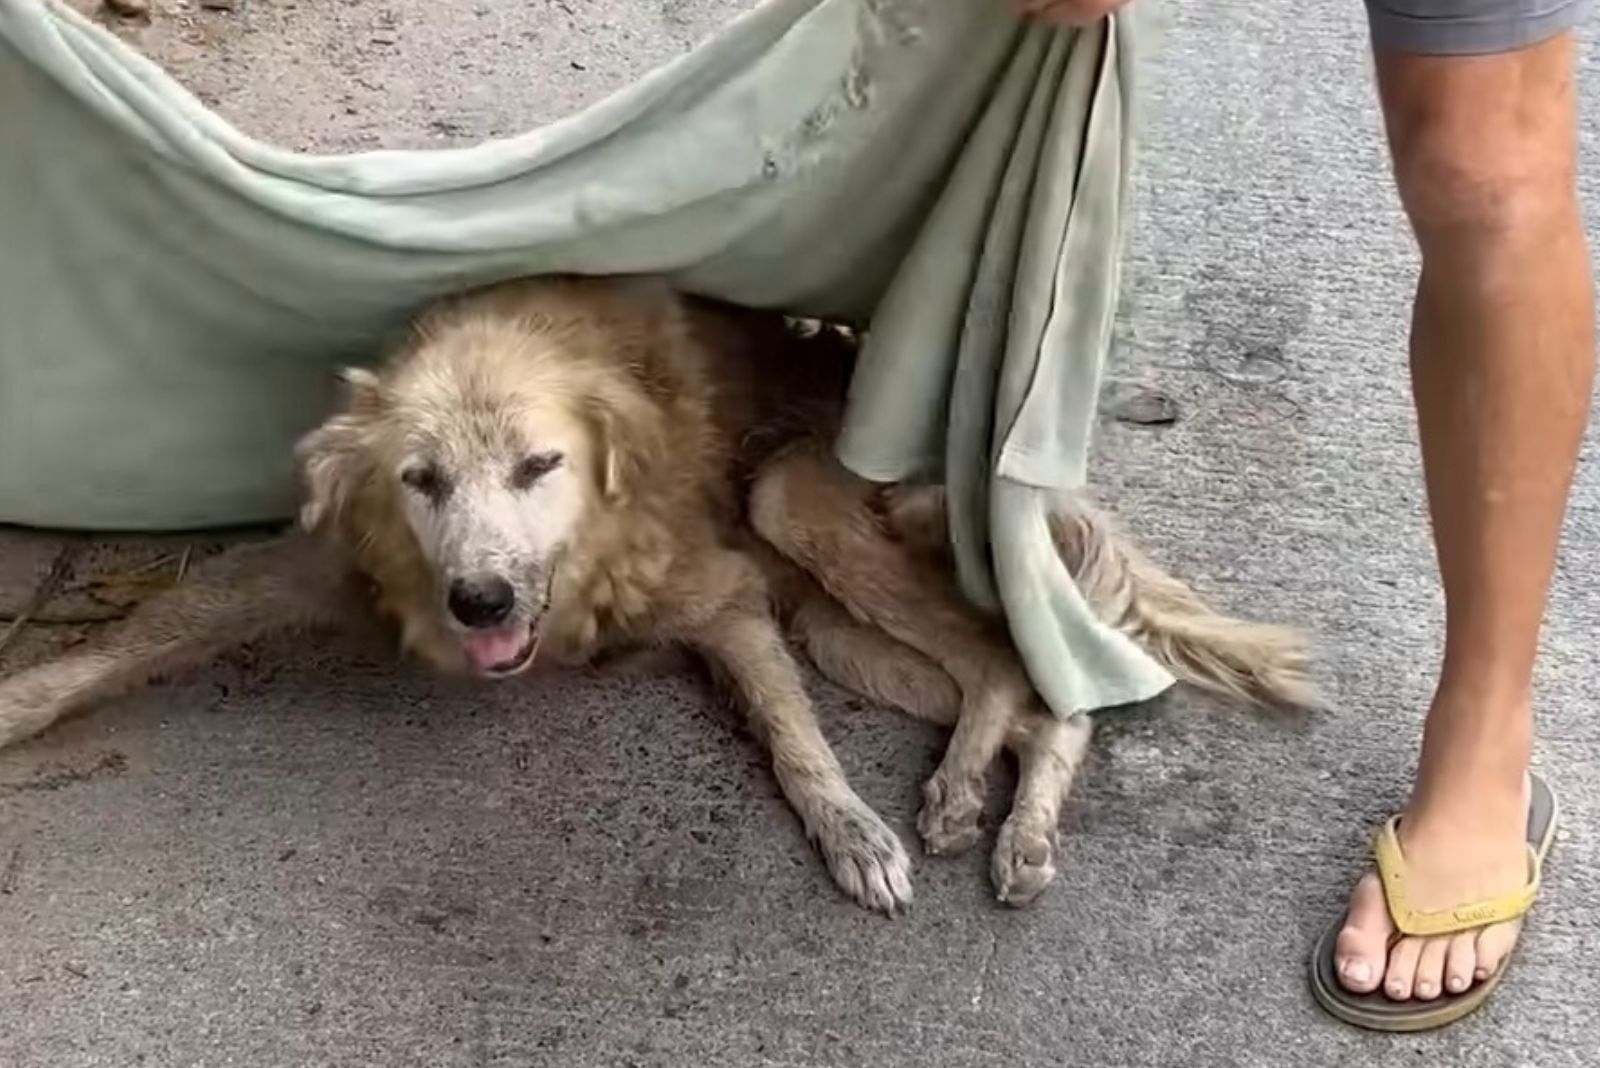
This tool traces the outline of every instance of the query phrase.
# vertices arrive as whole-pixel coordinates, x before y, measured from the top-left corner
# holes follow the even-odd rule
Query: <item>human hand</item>
[[[1026,17],[1061,25],[1076,26],[1086,26],[1094,23],[1125,5],[1130,0],[1009,0],[1012,6]]]

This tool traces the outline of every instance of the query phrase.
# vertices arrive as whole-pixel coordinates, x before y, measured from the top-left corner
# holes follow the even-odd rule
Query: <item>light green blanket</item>
[[[839,450],[846,464],[871,479],[942,477],[950,484],[962,585],[977,602],[1002,609],[1043,697],[1061,715],[1150,698],[1173,680],[1130,641],[1095,620],[1053,551],[1044,521],[1052,494],[1080,487],[1116,295],[1130,168],[1129,104],[1134,26],[1118,20],[1082,32],[1020,25],[1000,0],[768,0],[700,48],[578,115],[516,137],[461,150],[307,157],[241,135],[118,39],[52,1],[0,0],[0,522],[91,529],[171,529],[278,519],[292,513],[291,442],[326,410],[334,365],[371,360],[378,341],[436,294],[505,277],[550,272],[665,273],[685,289],[734,301],[872,325]]]

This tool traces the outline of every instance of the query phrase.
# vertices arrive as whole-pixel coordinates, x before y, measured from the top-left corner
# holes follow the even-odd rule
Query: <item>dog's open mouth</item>
[[[474,670],[488,677],[505,677],[517,674],[529,666],[535,658],[539,644],[539,629],[527,623],[518,623],[509,626],[476,630],[463,635],[463,648]]]

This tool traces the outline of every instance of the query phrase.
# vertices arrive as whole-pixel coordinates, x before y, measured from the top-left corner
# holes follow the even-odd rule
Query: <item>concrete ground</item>
[[[1305,991],[1305,953],[1362,864],[1366,827],[1401,802],[1440,630],[1402,356],[1413,259],[1386,177],[1358,3],[1296,5],[1220,0],[1166,5],[1163,47],[1152,63],[1139,221],[1117,377],[1164,390],[1180,408],[1176,425],[1152,429],[1106,419],[1097,472],[1106,497],[1159,556],[1236,609],[1312,623],[1321,638],[1334,711],[1307,723],[1254,719],[1186,694],[1108,718],[1063,827],[1067,865],[1056,887],[1029,912],[1003,911],[989,897],[983,855],[918,862],[916,911],[891,922],[843,903],[803,840],[754,747],[694,678],[574,678],[484,689],[439,682],[365,647],[278,642],[80,721],[0,758],[0,1064],[10,1068],[484,1066],[1115,1066],[1584,1065],[1600,1033],[1600,798],[1592,779],[1600,747],[1588,647],[1600,618],[1600,480],[1582,467],[1541,667],[1541,760],[1561,790],[1566,816],[1542,904],[1508,983],[1479,1017],[1433,1037],[1369,1038],[1326,1020]],[[745,0],[240,0],[232,12],[158,0],[151,25],[123,30],[244,127],[297,147],[449,144],[510,131],[569,111],[705,35]],[[62,595],[1,655],[3,671],[80,636],[86,625],[177,573],[185,548],[81,546]],[[938,736],[824,690],[825,727],[861,792],[907,835]],[[0,532],[0,612],[15,612],[60,546]],[[1586,199],[1600,202],[1599,112],[1591,94],[1583,125]]]

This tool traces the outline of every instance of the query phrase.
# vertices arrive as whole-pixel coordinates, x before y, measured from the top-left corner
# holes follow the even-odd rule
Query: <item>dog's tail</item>
[[[1319,702],[1311,674],[1311,652],[1306,636],[1295,629],[1232,618],[1211,608],[1194,590],[1156,565],[1115,530],[1107,517],[1076,496],[1059,505],[1049,521],[1057,551],[1097,615],[1134,639],[1177,678],[1194,685],[1259,705],[1314,707]]]

